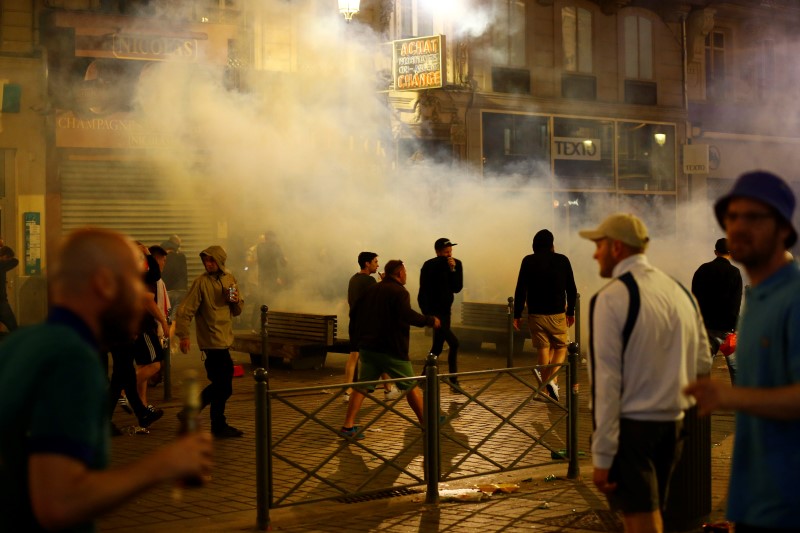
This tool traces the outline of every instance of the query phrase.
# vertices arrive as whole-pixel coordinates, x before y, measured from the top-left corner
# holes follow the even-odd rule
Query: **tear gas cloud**
[[[355,258],[362,249],[379,253],[381,266],[391,259],[403,259],[408,269],[408,288],[415,306],[419,268],[434,253],[433,242],[442,235],[458,243],[453,254],[465,263],[465,287],[460,299],[503,303],[513,293],[521,257],[530,253],[532,236],[545,227],[554,232],[556,250],[570,256],[584,303],[603,284],[592,256],[595,244],[578,238],[577,229],[592,227],[613,211],[634,209],[617,199],[578,208],[554,208],[551,192],[521,186],[522,180],[483,178],[470,166],[401,161],[394,165],[393,131],[399,124],[376,77],[375,57],[385,40],[359,23],[345,24],[337,13],[296,13],[294,23],[304,35],[296,41],[297,66],[292,73],[260,71],[247,81],[248,92],[231,91],[222,86],[222,71],[170,64],[153,65],[142,78],[136,102],[144,119],[179,144],[159,157],[171,192],[198,206],[210,205],[209,217],[227,222],[228,237],[219,239],[229,253],[228,267],[245,283],[245,251],[266,231],[273,230],[287,260],[287,289],[265,301],[271,308],[340,315],[340,329],[347,321],[346,289],[349,277],[358,270]],[[648,211],[646,219],[654,237],[648,252],[652,262],[688,285],[698,264],[712,259],[713,241],[721,235],[707,202],[680,209],[681,217],[658,227],[659,214]],[[470,28],[481,27],[475,18]]]

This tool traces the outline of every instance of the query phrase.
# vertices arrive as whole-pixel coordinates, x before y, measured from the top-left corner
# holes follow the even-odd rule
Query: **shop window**
[[[620,122],[618,126],[618,188],[622,190],[653,191],[675,191],[676,186],[675,149],[675,126],[643,123]]]
[[[558,188],[605,189],[612,189],[614,185],[613,163],[614,149],[614,126],[612,121],[558,118],[554,118],[554,129],[552,145],[552,156]]]
[[[492,29],[493,56],[492,63],[497,66],[512,67],[522,67],[526,66],[525,42],[526,44],[525,3],[520,0],[495,0],[495,19]]]
[[[592,23],[592,15],[589,10],[572,6],[562,8],[562,37],[564,68],[567,72],[589,73],[593,72]]]
[[[550,143],[548,131],[548,117],[516,114],[482,113],[484,176],[514,176],[545,183],[550,173]]]

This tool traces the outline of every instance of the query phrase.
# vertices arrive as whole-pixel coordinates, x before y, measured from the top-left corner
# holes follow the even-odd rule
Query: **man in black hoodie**
[[[574,324],[577,290],[570,262],[566,256],[554,252],[554,237],[550,231],[542,229],[534,237],[532,246],[534,253],[523,258],[515,291],[514,328],[519,331],[523,307],[527,304],[532,343],[537,350],[538,365],[562,364],[566,356],[567,336],[567,329]],[[558,387],[555,375],[560,367],[549,367],[537,372],[537,376],[546,386],[548,393],[553,400],[558,401]]]
[[[459,345],[459,341],[450,328],[451,322],[451,307],[454,300],[454,294],[460,292],[463,287],[463,269],[461,261],[452,257],[452,247],[456,245],[447,238],[438,238],[434,245],[436,257],[428,260],[423,264],[420,275],[420,284],[418,296],[418,303],[423,314],[437,316],[441,322],[441,327],[434,331],[431,352],[438,357],[442,352],[445,340],[449,346],[448,365],[449,373],[454,374],[458,372],[457,363],[457,356]],[[451,391],[460,394],[457,378],[450,378]]]

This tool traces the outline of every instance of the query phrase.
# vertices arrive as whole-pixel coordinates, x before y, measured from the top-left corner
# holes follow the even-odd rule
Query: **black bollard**
[[[268,333],[268,306],[264,304],[261,307],[261,327],[260,331],[261,339],[261,367],[268,371],[269,367],[268,352],[269,354]]]
[[[424,455],[425,475],[427,486],[426,503],[435,504],[439,502],[438,484],[440,476],[439,438],[439,389],[437,359],[436,355],[429,353],[426,361],[425,372],[424,419],[425,443]]]
[[[514,297],[508,297],[507,314],[508,345],[507,362],[507,368],[512,368],[514,364],[513,357],[514,359],[514,329],[513,325],[514,313]]]
[[[579,388],[578,375],[579,347],[578,343],[574,342],[568,345],[568,399],[568,453],[569,461],[567,477],[570,479],[577,479],[580,475],[578,441],[578,408]]]
[[[256,453],[257,512],[257,529],[262,531],[270,529],[270,518],[269,511],[272,503],[271,448],[271,438],[268,373],[265,368],[259,368],[254,371],[255,387],[255,410],[256,414],[255,427]]]

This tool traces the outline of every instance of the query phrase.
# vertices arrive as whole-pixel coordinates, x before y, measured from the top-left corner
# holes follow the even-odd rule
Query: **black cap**
[[[440,238],[435,241],[435,242],[434,246],[436,251],[449,247],[458,245],[456,244],[458,243],[453,243],[447,238]]]
[[[727,244],[727,239],[725,238],[721,238],[716,241],[715,246],[715,251],[720,254],[725,254],[726,256],[729,252]]]

